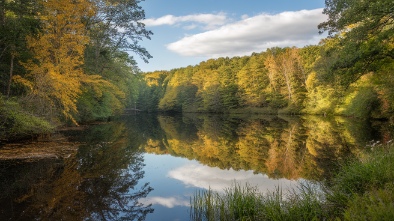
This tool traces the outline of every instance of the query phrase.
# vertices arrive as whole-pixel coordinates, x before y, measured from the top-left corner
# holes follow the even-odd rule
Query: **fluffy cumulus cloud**
[[[167,25],[180,25],[187,29],[198,28],[196,27],[204,26],[201,28],[209,30],[216,28],[219,26],[223,25],[228,21],[227,17],[225,13],[220,13],[216,14],[198,14],[183,16],[166,15],[159,18],[150,18],[143,21],[147,27]]]
[[[235,181],[240,184],[245,185],[248,183],[249,185],[258,187],[261,192],[264,192],[268,190],[274,190],[276,186],[289,187],[296,185],[297,181],[291,181],[284,179],[280,179],[276,180],[270,179],[265,175],[261,174],[254,174],[253,171],[235,171],[232,169],[226,170],[222,170],[218,168],[214,168],[197,164],[189,164],[181,167],[176,168],[168,173],[168,176],[174,179],[178,180],[182,182],[187,186],[197,187],[207,189],[211,189],[217,191],[222,191],[226,188],[230,187]]]
[[[254,17],[242,16],[242,20],[228,24],[223,23],[223,25],[215,29],[203,32],[198,34],[187,36],[177,41],[167,45],[168,49],[184,56],[201,56],[214,58],[225,56],[237,56],[248,55],[254,52],[259,52],[271,47],[279,47],[294,46],[301,47],[306,45],[315,44],[323,37],[318,34],[317,25],[327,19],[322,13],[322,9],[317,9],[313,10],[307,10],[284,12],[277,14],[260,14]],[[221,24],[218,22],[213,25],[217,26]],[[203,20],[208,21],[209,19]]]

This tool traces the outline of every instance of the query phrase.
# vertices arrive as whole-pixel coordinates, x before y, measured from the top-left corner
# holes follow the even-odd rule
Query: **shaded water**
[[[367,144],[373,140],[388,141],[392,136],[392,132],[380,122],[363,121],[341,118],[324,118],[312,116],[307,117],[247,116],[230,117],[215,115],[194,115],[172,116],[138,114],[124,117],[109,123],[93,125],[83,130],[65,131],[58,135],[67,140],[68,150],[66,154],[61,151],[44,155],[49,157],[31,159],[27,158],[21,159],[2,158],[11,147],[7,146],[0,148],[0,202],[0,220],[189,220],[189,200],[196,190],[211,189],[221,191],[235,181],[256,186],[263,192],[279,186],[285,189],[295,185],[300,180],[320,180],[331,177],[343,160],[363,153]],[[23,147],[33,146],[44,148],[57,144],[53,140],[27,143]],[[57,143],[61,147],[65,146],[63,141]]]

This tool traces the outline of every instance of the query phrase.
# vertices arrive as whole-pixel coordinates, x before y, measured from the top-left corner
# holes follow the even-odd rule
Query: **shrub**
[[[47,134],[53,132],[54,126],[45,120],[41,118],[32,115],[22,110],[18,103],[14,101],[6,101],[0,96],[0,140],[9,140],[30,137],[42,134]]]

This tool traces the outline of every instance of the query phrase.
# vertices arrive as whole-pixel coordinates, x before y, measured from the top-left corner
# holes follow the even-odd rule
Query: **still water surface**
[[[193,115],[173,116],[139,114],[126,116],[108,123],[89,126],[82,130],[64,131],[57,135],[65,139],[40,141],[23,144],[23,147],[45,148],[49,146],[57,145],[63,150],[39,159],[0,159],[0,220],[174,220],[189,220],[189,205],[190,199],[196,191],[211,189],[221,192],[235,182],[257,186],[262,193],[279,187],[285,189],[293,187],[300,181],[309,180],[322,180],[333,175],[340,162],[365,151],[365,146],[373,140],[389,141],[394,133],[381,122],[373,122],[339,118],[272,116],[242,116],[232,117],[216,115]],[[0,148],[0,155],[5,154],[2,150],[13,148],[7,145]]]

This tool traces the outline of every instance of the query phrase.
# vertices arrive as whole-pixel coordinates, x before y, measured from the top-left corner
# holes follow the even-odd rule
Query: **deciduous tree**
[[[84,77],[82,66],[84,62],[84,52],[85,46],[89,41],[82,18],[92,16],[94,12],[90,1],[84,0],[67,0],[63,1],[51,0],[41,2],[44,10],[40,16],[43,28],[41,32],[36,35],[31,35],[27,37],[27,43],[28,47],[34,55],[34,59],[30,60],[23,65],[29,73],[25,77],[17,76],[15,80],[29,87],[30,93],[27,99],[33,103],[31,104],[41,110],[37,114],[46,115],[56,115],[60,112],[62,116],[76,123],[72,114],[77,111],[76,103],[78,95],[81,93],[81,83]]]
[[[330,58],[334,61],[329,70],[332,75],[340,75],[340,83],[346,86],[358,80],[361,76],[370,72],[378,73],[380,69],[394,62],[394,2],[390,0],[374,0],[366,1],[344,0],[326,0],[326,6],[323,13],[328,15],[328,20],[319,25],[320,32],[328,31],[331,36],[338,34],[342,36],[339,39],[338,55]]]

